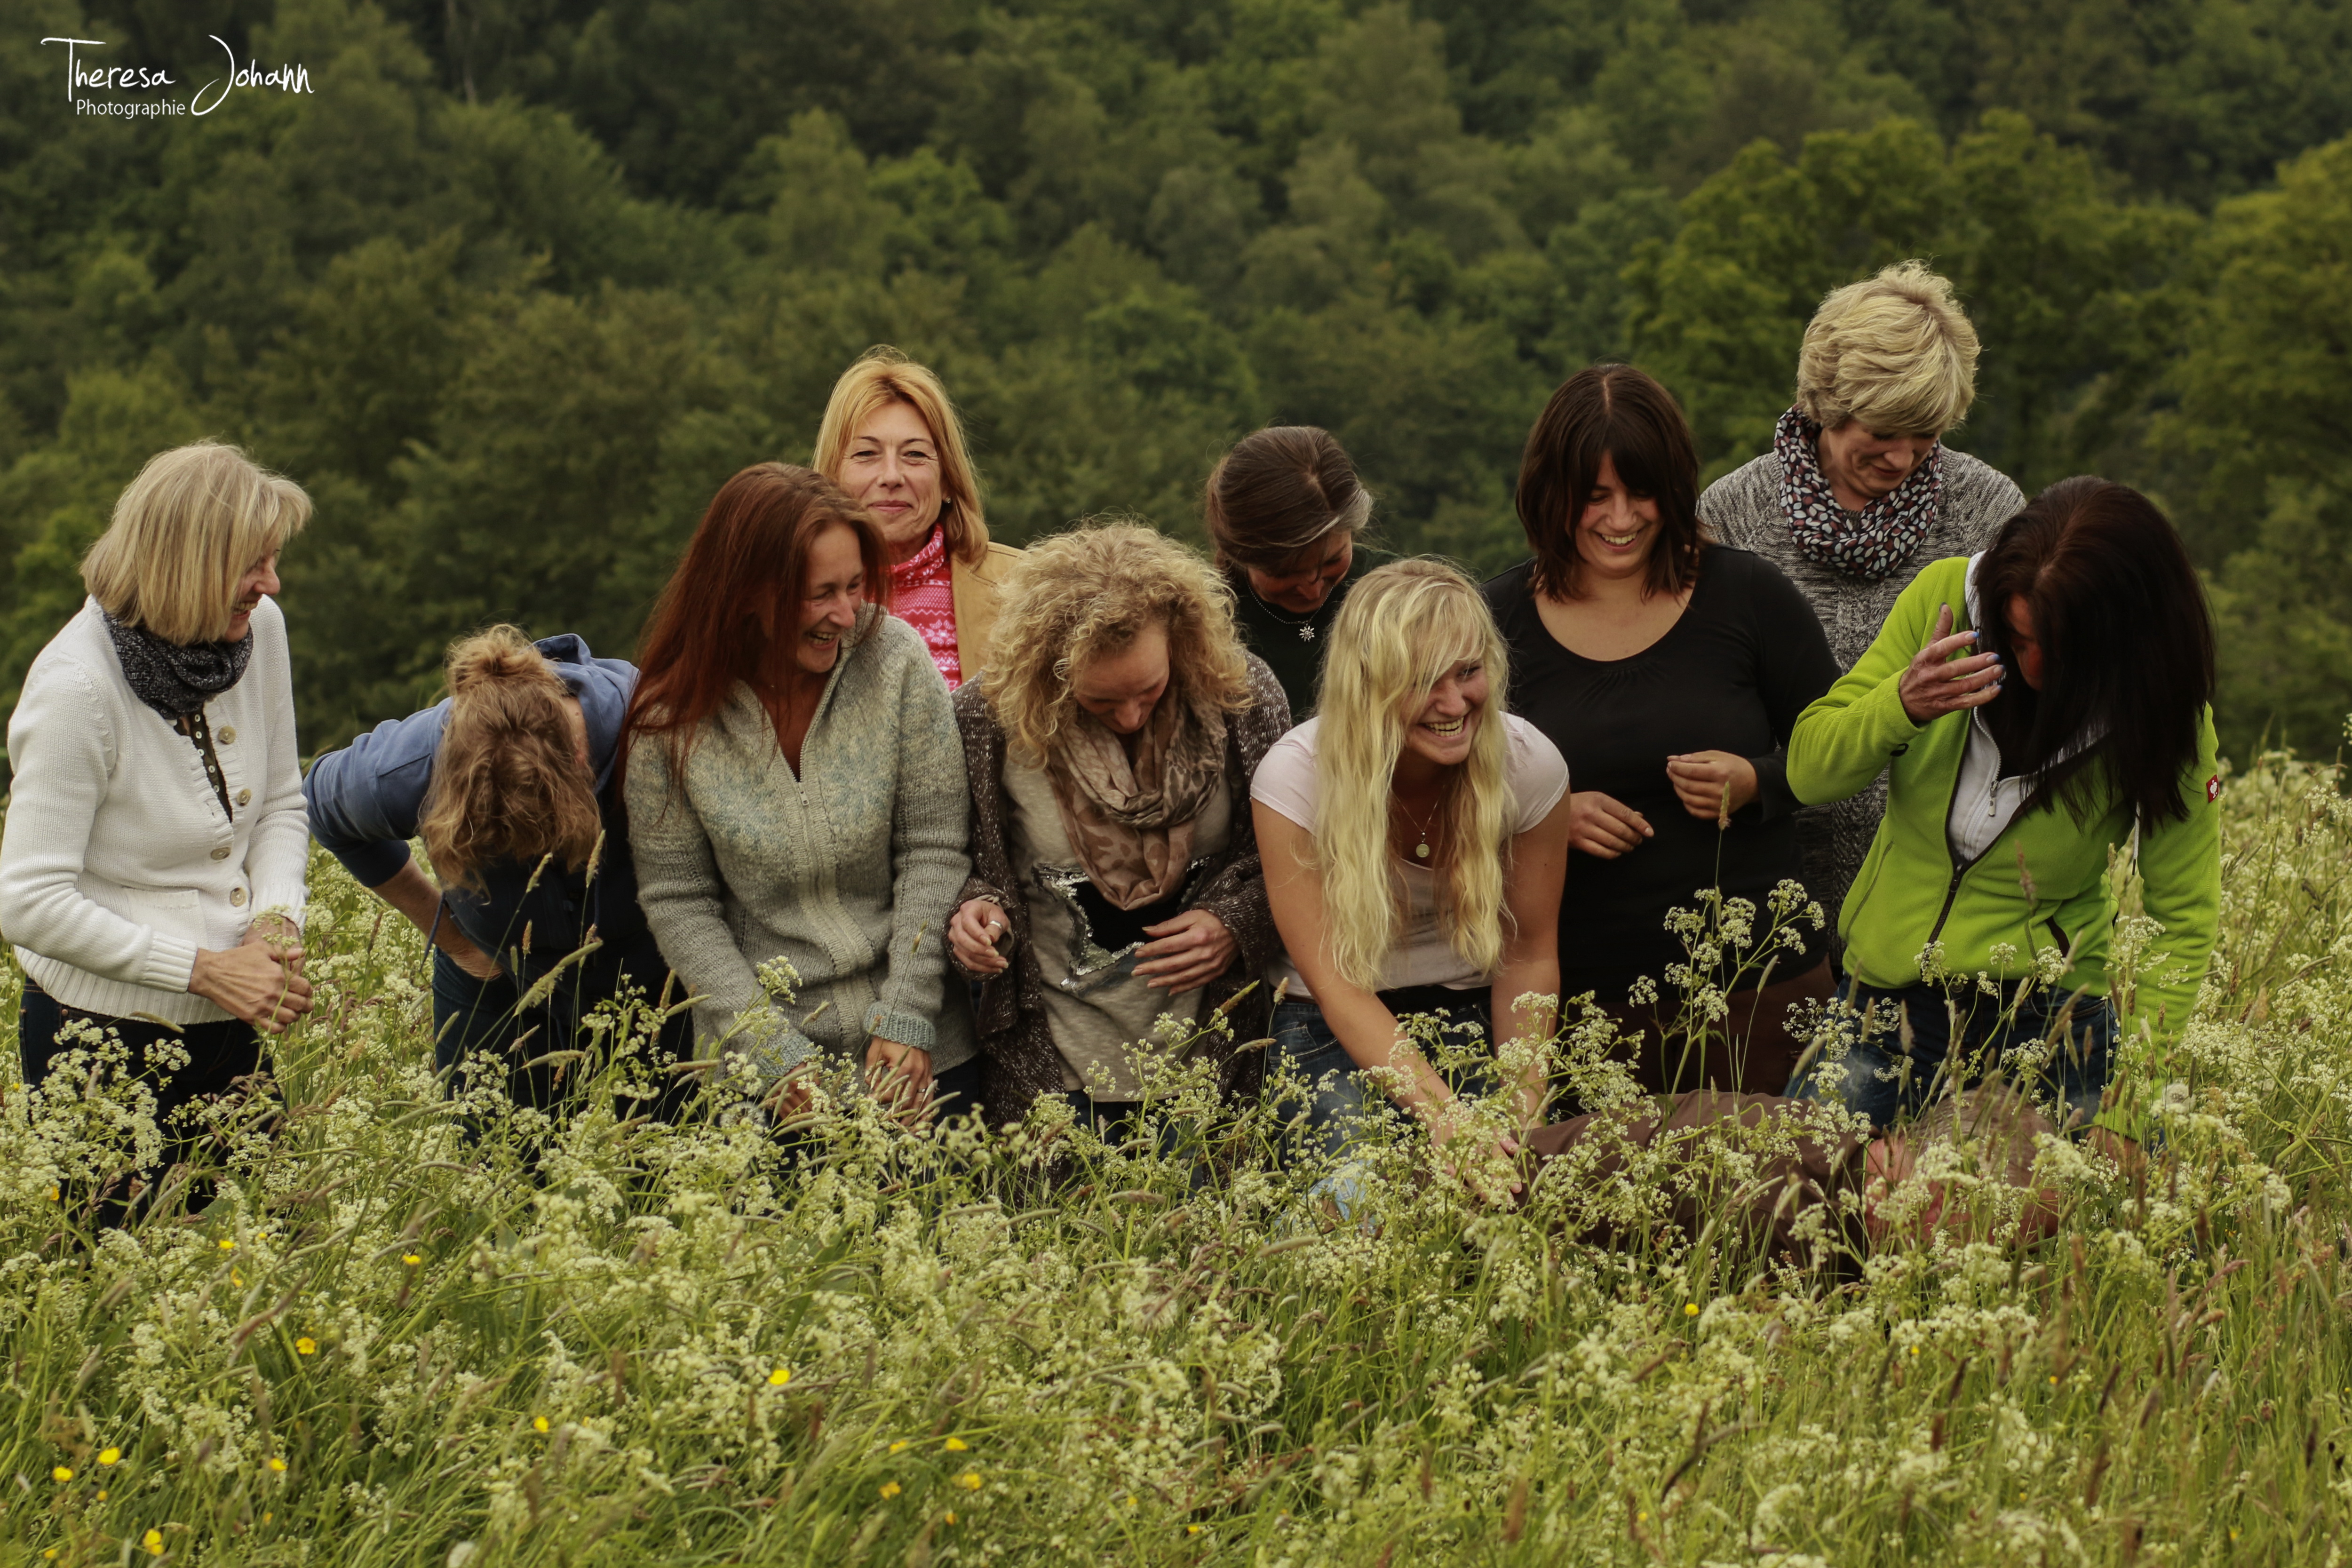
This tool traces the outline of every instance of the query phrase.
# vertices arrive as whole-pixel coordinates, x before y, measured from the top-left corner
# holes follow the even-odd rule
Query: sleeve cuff
[[[1758,781],[1757,803],[1760,820],[1768,822],[1777,820],[1790,814],[1797,803],[1788,785],[1785,757],[1777,752],[1748,759]]]
[[[194,942],[171,936],[151,929],[150,942],[140,984],[159,990],[173,993],[188,993],[198,946]]]
[[[936,1047],[936,1028],[933,1021],[911,1011],[878,1004],[868,1012],[865,1024],[866,1032],[869,1037],[877,1036],[902,1045],[929,1051]]]

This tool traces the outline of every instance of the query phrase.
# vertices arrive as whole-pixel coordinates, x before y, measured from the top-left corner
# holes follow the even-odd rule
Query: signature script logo
[[[163,99],[138,101],[101,100],[84,96],[89,92],[146,91],[180,85],[165,67],[97,67],[82,60],[80,49],[109,47],[106,41],[61,37],[44,37],[42,45],[64,44],[68,51],[68,97],[77,112],[131,117],[205,116],[213,112],[237,88],[274,88],[292,93],[314,94],[305,66],[283,65],[266,70],[250,58],[241,66],[230,46],[217,36],[208,35],[226,57],[227,75],[206,82],[184,100]]]

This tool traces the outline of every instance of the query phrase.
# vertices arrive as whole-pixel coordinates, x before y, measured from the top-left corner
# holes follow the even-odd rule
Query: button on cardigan
[[[280,911],[299,921],[305,899],[309,831],[302,796],[285,626],[278,606],[265,597],[251,617],[252,654],[242,679],[205,706],[227,789],[241,804],[233,817],[225,811],[194,742],[131,693],[94,599],[37,657],[7,727],[13,796],[0,840],[0,925],[27,974],[63,1005],[104,1016],[146,1014],[179,1025],[222,1021],[231,1015],[186,990],[198,949],[226,950],[240,943],[257,914]]]
[[[740,683],[728,704],[695,734],[682,780],[670,773],[661,735],[638,736],[627,754],[625,789],[640,901],[665,958],[694,996],[698,1034],[748,1054],[765,1077],[780,1075],[822,1050],[861,1062],[872,1035],[930,1051],[935,1071],[959,1066],[973,1054],[964,984],[948,980],[945,926],[971,868],[966,848],[969,806],[963,757],[946,686],[915,629],[867,605],[843,647],[803,742],[798,778],[782,753],[765,708]],[[779,956],[797,971],[796,998],[771,1021],[739,1030],[738,1018],[767,1004],[756,968]]]

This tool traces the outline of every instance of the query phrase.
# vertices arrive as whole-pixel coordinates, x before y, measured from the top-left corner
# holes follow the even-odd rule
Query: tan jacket
[[[1014,548],[992,542],[986,544],[981,559],[975,564],[957,556],[950,561],[951,598],[957,635],[959,666],[965,681],[976,680],[986,660],[999,608],[1003,583],[1021,552]]]

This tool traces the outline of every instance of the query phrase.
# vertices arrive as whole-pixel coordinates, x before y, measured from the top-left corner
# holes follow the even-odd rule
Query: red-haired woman
[[[822,1057],[865,1067],[870,1084],[889,1078],[916,1098],[973,1057],[968,997],[947,979],[944,928],[969,873],[967,773],[948,691],[919,633],[873,602],[889,580],[883,540],[871,518],[830,481],[805,468],[766,462],[738,472],[716,494],[648,624],[627,728],[625,787],[641,901],[665,956],[698,1004],[698,1029],[774,1079]],[[780,959],[792,969],[794,1000],[772,1010],[760,971]],[[940,1086],[964,1092],[961,1076]]]

